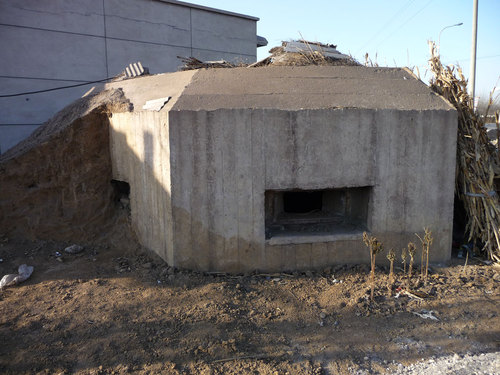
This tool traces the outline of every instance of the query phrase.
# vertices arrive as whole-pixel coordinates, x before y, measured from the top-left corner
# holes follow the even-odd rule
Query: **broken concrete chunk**
[[[419,312],[412,312],[413,314],[418,316],[424,319],[429,319],[437,321],[439,321],[439,320],[435,315],[434,317],[435,312],[431,310],[421,310],[419,314]]]
[[[0,289],[4,289],[3,288],[8,286],[15,285],[15,280],[18,275],[14,274],[6,274],[8,275],[4,275],[2,279],[0,281]]]
[[[26,264],[23,264],[19,266],[18,271],[18,275],[14,274],[8,274],[4,276],[3,277],[0,281],[0,290],[4,288],[5,287],[15,285],[20,283],[28,279],[31,275],[35,267],[31,266],[27,266]]]
[[[132,63],[128,65],[125,69],[125,73],[128,78],[131,78],[149,74],[149,70],[147,67],[143,67],[140,61],[136,63]]]
[[[25,264],[23,264],[19,266],[18,271],[19,275],[16,279],[16,283],[20,283],[28,279],[31,275],[34,269],[34,267],[32,266],[28,266]]]
[[[165,97],[147,101],[143,107],[143,109],[148,110],[160,111],[166,103],[170,100],[170,96],[166,97]]]

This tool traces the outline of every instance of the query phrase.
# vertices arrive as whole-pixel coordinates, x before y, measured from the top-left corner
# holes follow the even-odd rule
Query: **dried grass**
[[[239,66],[242,66],[242,64],[234,64],[223,60],[219,61],[207,61],[205,62],[200,60],[193,57],[189,57],[177,56],[184,64],[180,69],[183,71],[190,70],[206,68],[231,68]]]
[[[330,66],[346,65],[351,66],[361,66],[354,58],[343,58],[341,59],[325,56],[321,47],[330,47],[330,45],[325,45],[320,43],[310,42],[303,40],[299,40],[304,43],[306,48],[298,52],[286,52],[284,47],[287,42],[283,42],[283,45],[272,48],[269,52],[271,55],[261,60],[251,64],[247,64],[243,63],[235,64],[225,61],[209,61],[205,62],[192,57],[187,57],[177,56],[185,65],[180,70],[189,70],[207,68],[223,68],[246,67],[250,68],[273,65],[276,66],[307,66],[311,65]],[[319,47],[319,50],[312,50],[311,45]]]
[[[467,94],[467,81],[459,67],[442,65],[434,43],[430,42],[431,54],[430,69],[434,76],[431,82],[432,89],[447,99],[458,111],[457,163],[456,186],[456,192],[465,207],[468,221],[466,227],[466,231],[469,236],[469,241],[473,240],[482,244],[483,248],[489,258],[495,261],[500,262],[500,202],[495,190],[494,181],[495,176],[494,169],[498,157],[497,152],[489,143],[483,119],[475,112],[472,98]]]

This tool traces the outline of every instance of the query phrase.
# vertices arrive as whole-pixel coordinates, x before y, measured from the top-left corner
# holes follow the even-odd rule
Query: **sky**
[[[447,26],[463,22],[461,26],[448,28],[442,31],[440,41],[440,51],[443,63],[459,65],[467,79],[469,76],[472,34],[473,0],[310,0],[306,1],[290,0],[249,0],[245,1],[223,0],[186,0],[192,3],[259,17],[257,24],[257,33],[268,40],[268,46],[258,48],[258,59],[266,57],[270,48],[281,45],[281,41],[303,38],[307,40],[335,44],[340,52],[349,54],[362,63],[366,53],[381,66],[400,66],[418,67],[421,79],[427,82],[432,75],[427,70],[427,62],[430,56],[428,44],[429,40],[438,41],[440,31]],[[486,97],[493,88],[500,85],[500,0],[479,0],[478,13],[478,30],[476,76],[476,95]]]

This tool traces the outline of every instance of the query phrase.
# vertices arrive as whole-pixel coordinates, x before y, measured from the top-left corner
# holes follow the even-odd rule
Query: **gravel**
[[[387,372],[391,375],[416,375],[427,374],[438,375],[442,374],[467,375],[481,374],[482,375],[493,375],[500,374],[500,352],[495,353],[490,353],[474,355],[465,355],[461,356],[457,354],[436,358],[432,358],[428,360],[410,365],[405,367],[401,364],[394,372]]]

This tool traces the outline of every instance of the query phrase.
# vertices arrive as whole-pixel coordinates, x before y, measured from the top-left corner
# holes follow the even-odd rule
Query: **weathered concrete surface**
[[[141,241],[173,265],[204,270],[231,271],[300,269],[319,267],[334,263],[369,262],[368,252],[361,241],[361,231],[334,238],[311,235],[272,241],[265,239],[264,194],[266,190],[323,189],[370,186],[367,228],[390,248],[400,249],[416,239],[415,234],[427,226],[433,231],[435,240],[431,252],[431,261],[445,261],[450,258],[456,145],[456,113],[448,103],[431,93],[426,86],[401,69],[337,67],[270,67],[272,68],[203,70],[184,75],[178,73],[135,79],[126,83],[125,94],[134,103],[135,113],[115,116],[111,119],[114,174],[131,184],[133,222]],[[141,110],[146,100],[165,96],[173,97],[167,106],[159,112],[152,113]],[[151,90],[152,81],[158,85]]]
[[[174,109],[179,110],[212,110],[226,108],[267,108],[291,110],[329,108],[357,108],[411,110],[448,110],[452,107],[404,69],[394,68],[369,68],[358,66],[333,66],[297,67],[289,66],[285,67],[271,66],[256,70],[247,68],[200,70],[194,78],[192,83],[184,92]]]
[[[306,110],[295,112],[272,110],[256,110],[178,111],[170,114],[172,182],[172,194],[174,221],[179,232],[174,235],[179,252],[178,263],[193,267],[193,263],[203,269],[302,268],[311,266],[311,244],[287,245],[288,254],[267,244],[264,238],[264,190],[318,189],[363,186],[373,186],[368,219],[370,230],[389,246],[399,249],[417,238],[413,235],[425,226],[432,228],[436,238],[432,254],[433,261],[445,261],[450,256],[454,173],[454,130],[456,119],[453,112],[379,111],[341,110]],[[328,250],[328,259],[337,262],[369,261],[366,250],[353,251],[361,240],[360,235],[341,250]],[[317,240],[312,235],[308,241],[318,247]],[[451,167],[445,172],[442,168],[443,164]],[[334,242],[333,249],[340,247]],[[445,147],[451,151],[444,154]]]
[[[190,81],[196,71],[189,71],[173,74],[165,74],[112,83],[109,87],[122,89],[127,97],[134,104],[135,112],[127,114],[123,113],[114,114],[110,119],[110,144],[113,178],[130,183],[130,195],[132,224],[143,245],[156,252],[171,264],[174,264],[173,231],[173,222],[171,206],[170,130],[168,112]],[[161,111],[143,111],[142,107],[146,101],[169,96],[170,100]]]
[[[130,63],[140,61],[154,73],[176,71],[181,63],[176,56],[194,56],[203,60],[256,61],[256,26],[257,18],[182,2],[163,0],[88,0],[83,2],[78,0],[55,1],[51,0],[1,0],[0,5],[0,48],[2,55],[0,62],[0,94],[13,94],[65,86],[103,79],[117,75]],[[61,109],[80,97],[88,90],[88,86],[64,90],[0,99],[0,154],[5,152]]]

